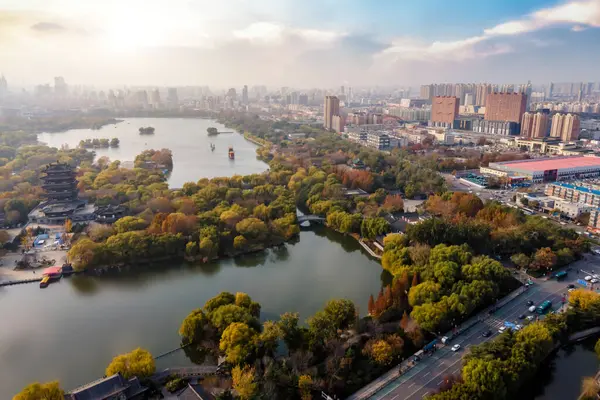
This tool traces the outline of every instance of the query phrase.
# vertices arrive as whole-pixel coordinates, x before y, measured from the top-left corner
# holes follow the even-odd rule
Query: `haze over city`
[[[124,1],[29,0],[19,1],[1,0],[0,5],[0,70],[16,85],[24,86],[51,80],[55,76],[68,76],[71,83],[102,85],[191,85],[206,84],[220,86],[251,84],[314,86],[340,85],[350,81],[353,85],[394,84],[415,85],[432,81],[479,81],[514,82],[531,80],[535,82],[593,80],[600,57],[597,38],[600,25],[600,0],[554,1],[451,2],[432,0],[415,2],[393,1],[308,1],[268,0],[186,1],[180,0]]]

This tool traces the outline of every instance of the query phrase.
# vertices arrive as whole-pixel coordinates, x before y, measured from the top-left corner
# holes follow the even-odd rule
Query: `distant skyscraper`
[[[490,84],[484,83],[483,84],[479,84],[476,86],[475,93],[475,105],[480,106],[485,106],[486,104],[488,94],[492,92],[492,87]]]
[[[177,88],[168,88],[167,91],[167,103],[168,101],[170,107],[176,107],[179,105],[178,92]]]
[[[308,95],[304,93],[302,94],[300,94],[298,98],[298,103],[301,105],[308,105]]]
[[[522,123],[522,117],[526,110],[526,95],[523,93],[489,93],[487,99],[485,113],[485,120],[498,121],[507,121],[514,122],[518,124]]]
[[[67,85],[64,78],[62,77],[55,77],[54,80],[54,94],[58,97],[65,97],[67,94]]]
[[[326,96],[324,104],[324,128],[329,130],[333,130],[333,117],[339,114],[339,99],[335,96]]]
[[[420,89],[420,98],[423,99],[430,101],[432,100],[433,94],[433,85],[422,85]]]
[[[161,102],[160,93],[158,89],[154,89],[151,94],[151,101],[152,107],[156,109],[160,108]]]
[[[242,92],[242,103],[244,104],[248,104],[248,86],[246,85],[244,85]]]
[[[550,82],[549,87],[548,85],[546,96],[548,99],[552,98],[554,89],[554,83],[552,82]]]
[[[345,87],[343,86],[341,86],[340,90],[340,94],[343,95],[345,95]]]
[[[227,96],[231,99],[236,100],[237,98],[237,96],[235,88],[230,88],[227,93]]]

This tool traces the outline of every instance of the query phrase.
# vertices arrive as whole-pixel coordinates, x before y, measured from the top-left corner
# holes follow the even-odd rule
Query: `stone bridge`
[[[315,215],[300,215],[298,216],[297,217],[298,223],[310,222],[312,222],[324,223],[326,218]]]

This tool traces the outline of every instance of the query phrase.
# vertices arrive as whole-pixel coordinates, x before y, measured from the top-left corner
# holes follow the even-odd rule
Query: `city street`
[[[589,274],[595,274],[600,275],[600,256],[587,255],[585,259],[572,264],[567,278],[562,281],[538,279],[534,279],[534,284],[522,294],[491,315],[480,315],[484,320],[451,341],[449,346],[445,346],[429,356],[424,356],[416,366],[390,383],[369,399],[408,400],[416,400],[436,391],[446,375],[459,374],[462,366],[461,359],[471,346],[493,339],[498,335],[498,330],[506,321],[518,324],[525,324],[525,320],[519,320],[520,315],[538,315],[528,311],[527,301],[531,300],[536,306],[546,300],[552,301],[552,309],[560,308],[562,297],[568,295],[567,285],[575,284],[578,288],[577,279],[582,279]],[[456,352],[451,352],[450,346],[458,343],[462,348]],[[493,334],[486,339],[481,334],[489,329]],[[582,270],[577,274],[577,269]]]

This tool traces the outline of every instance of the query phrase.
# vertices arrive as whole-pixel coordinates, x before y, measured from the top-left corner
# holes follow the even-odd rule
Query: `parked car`
[[[532,300],[530,300],[526,302],[527,306],[531,306],[535,304],[534,303]]]
[[[532,321],[536,318],[534,316],[530,315],[531,316],[527,316],[526,320],[528,321]]]
[[[507,327],[505,326],[501,326],[498,331],[500,333],[502,333],[506,331]]]
[[[574,284],[570,284],[566,287],[569,289],[571,289],[575,288],[575,285]]]
[[[591,281],[593,278],[592,277],[588,275],[589,276],[587,276],[583,279],[586,281]]]
[[[522,314],[518,317],[521,321],[521,319],[525,319],[526,315],[524,314]]]

